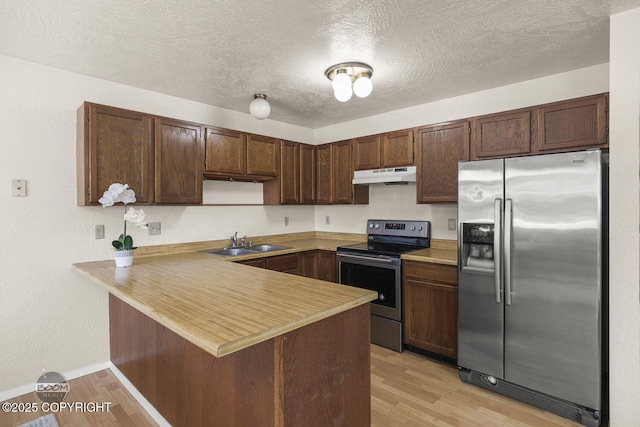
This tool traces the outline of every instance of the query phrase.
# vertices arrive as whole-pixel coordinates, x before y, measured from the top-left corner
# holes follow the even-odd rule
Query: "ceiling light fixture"
[[[334,91],[334,95],[338,101],[345,102],[352,98],[352,94],[362,98],[367,97],[372,91],[372,86],[371,77],[373,73],[373,69],[367,64],[356,62],[348,62],[334,65],[326,70],[325,74],[328,79],[332,81],[332,87]]]
[[[251,102],[249,108],[250,114],[255,118],[261,120],[266,118],[270,115],[271,109],[270,105],[266,98],[268,97],[263,94],[254,94],[254,98]]]

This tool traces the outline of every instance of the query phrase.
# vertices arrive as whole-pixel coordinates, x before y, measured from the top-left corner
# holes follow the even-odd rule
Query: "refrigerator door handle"
[[[495,303],[501,303],[502,283],[502,264],[501,260],[502,246],[502,201],[499,197],[494,200],[494,276],[495,298]]]
[[[512,222],[512,199],[505,199],[504,222],[504,273],[505,295],[505,305],[512,305],[511,269],[511,244]]]

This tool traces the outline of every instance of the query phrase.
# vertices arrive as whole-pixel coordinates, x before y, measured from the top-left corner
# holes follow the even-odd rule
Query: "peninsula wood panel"
[[[202,138],[202,129],[200,125],[163,118],[156,118],[155,171],[155,202],[161,204],[202,204],[203,162],[203,154],[204,150]]]
[[[275,426],[275,390],[279,386],[274,375],[275,338],[221,358],[216,358],[138,311],[110,294],[110,336],[111,360],[118,368],[159,412],[174,426],[211,426],[213,420],[220,426],[237,426],[250,425]]]
[[[329,425],[370,426],[371,410],[369,307],[365,304],[257,344],[221,358],[217,358],[186,340],[110,294],[109,303],[111,360],[118,368],[159,412],[173,425],[195,427],[216,425],[225,426],[297,426],[322,427]]]
[[[532,113],[530,109],[501,113],[472,118],[472,160],[507,157],[530,154],[532,150],[531,137]]]
[[[458,190],[458,162],[462,160],[469,160],[470,126],[468,120],[463,120],[444,125],[439,125],[424,127],[417,130],[417,154],[416,158],[417,168],[417,202],[422,203],[433,203],[456,202]]]
[[[241,175],[246,173],[246,134],[241,132],[226,129],[211,127],[207,127],[205,137],[205,172],[212,173],[235,175]]]
[[[154,198],[154,120],[152,116],[137,112],[85,102],[78,110],[77,159],[78,205],[97,205],[99,199],[113,182],[127,183],[135,191],[138,204],[151,204]]]
[[[385,133],[381,137],[381,163],[383,168],[407,166],[415,164],[414,153],[414,144],[413,131],[410,129]]]
[[[284,426],[324,427],[328,426],[371,427],[371,415],[370,338],[370,306],[366,304],[288,333],[284,337],[282,355],[284,394]]]

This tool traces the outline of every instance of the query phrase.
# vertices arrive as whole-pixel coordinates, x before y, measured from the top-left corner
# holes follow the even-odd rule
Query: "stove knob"
[[[384,294],[380,293],[379,296],[379,298],[378,299],[382,301],[386,300],[385,299],[385,298]]]
[[[412,230],[412,231],[416,229],[416,226],[415,225],[411,225],[410,229]]]
[[[370,223],[369,226],[369,228],[374,228],[374,224],[372,223]]]
[[[422,226],[418,226],[418,231],[421,231],[422,230]]]
[[[374,227],[375,229],[379,229],[380,226],[377,222]]]

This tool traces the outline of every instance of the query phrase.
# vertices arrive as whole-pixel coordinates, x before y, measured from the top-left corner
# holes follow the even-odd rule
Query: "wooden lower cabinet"
[[[110,352],[112,362],[172,426],[226,426],[321,427],[334,425],[362,427],[371,425],[370,326],[369,304],[365,304],[218,358],[214,356],[110,294],[109,300]]]
[[[336,255],[334,251],[318,250],[312,250],[293,254],[279,255],[247,260],[238,261],[238,263],[251,266],[303,276],[336,283],[337,282]]]
[[[412,261],[403,261],[404,333],[404,343],[434,353],[454,359],[457,357],[457,309],[458,303],[457,290],[457,268],[453,266]]]

